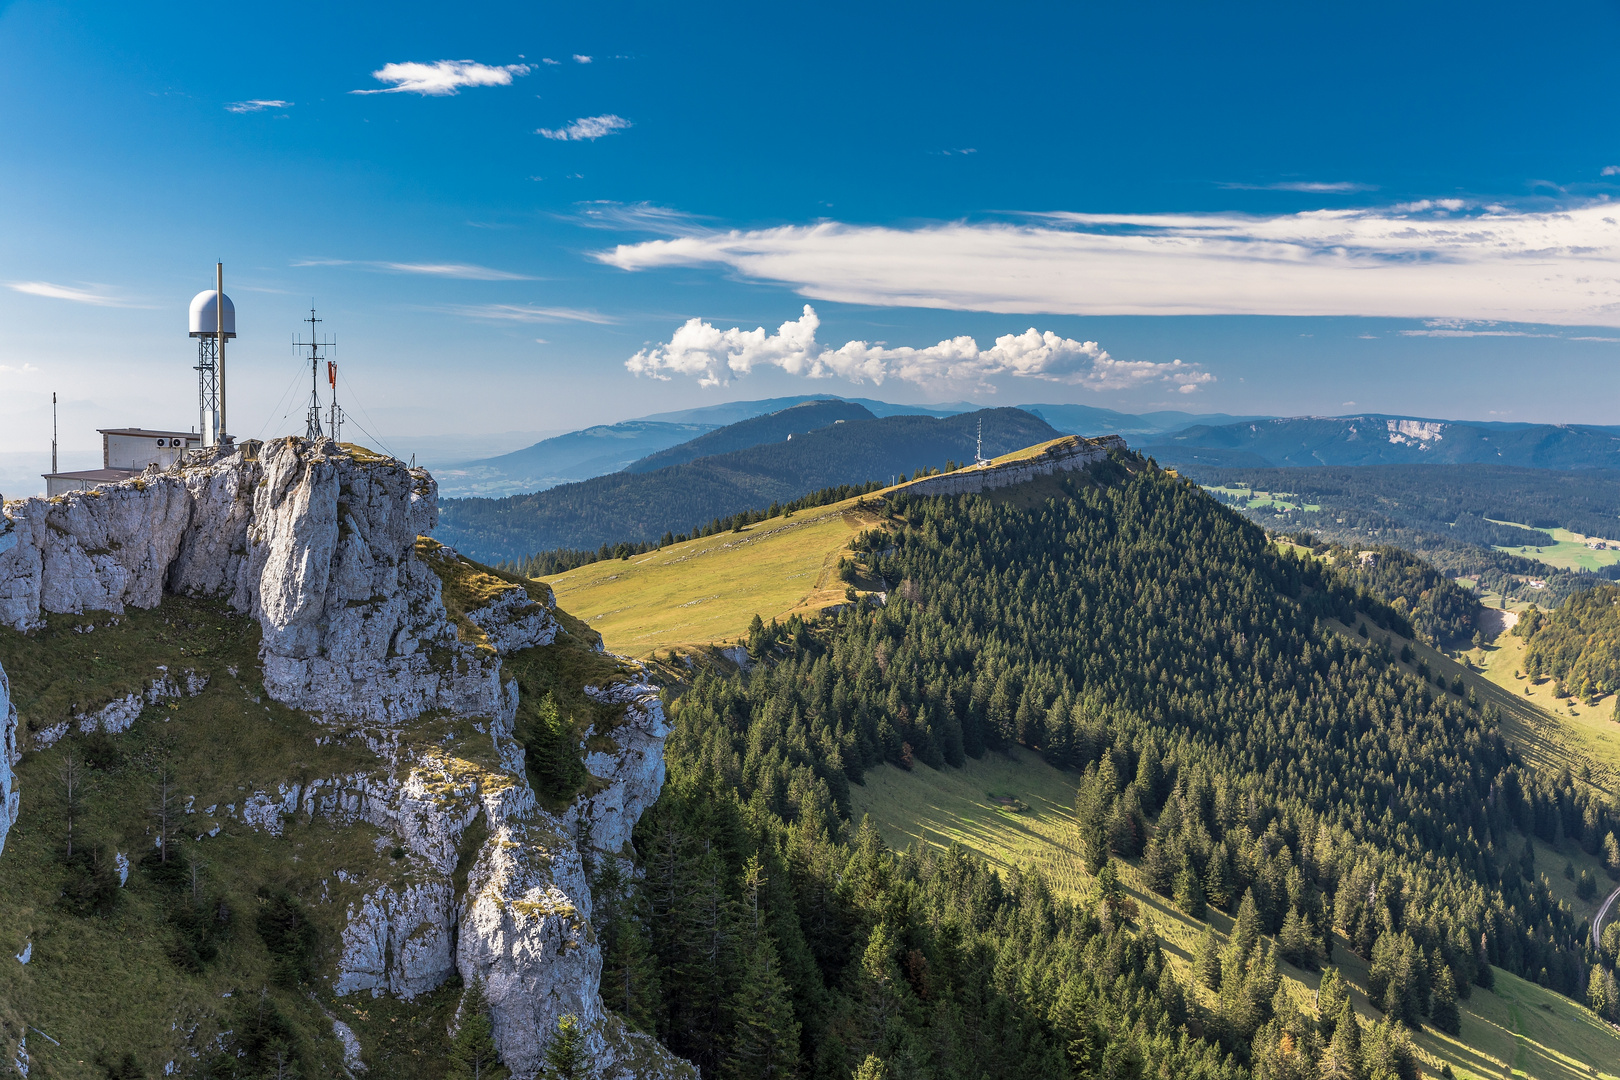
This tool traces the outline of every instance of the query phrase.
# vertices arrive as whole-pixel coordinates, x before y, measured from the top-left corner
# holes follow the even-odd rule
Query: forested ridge
[[[699,671],[675,706],[665,793],[636,830],[641,876],[628,888],[615,865],[603,870],[604,999],[714,1075],[849,1077],[1291,1076],[1414,1077],[1416,1064],[1402,1031],[1420,1022],[1455,1028],[1457,997],[1491,981],[1490,963],[1583,997],[1594,961],[1585,932],[1537,873],[1526,837],[1602,850],[1616,816],[1585,784],[1533,773],[1502,738],[1491,710],[1402,671],[1376,629],[1363,639],[1327,629],[1324,615],[1356,622],[1357,606],[1387,626],[1400,617],[1323,561],[1277,552],[1258,528],[1187,483],[1151,468],[1129,476],[1116,460],[1032,512],[974,497],[896,501],[887,526],[860,538],[864,569],[890,584],[887,606],[852,606],[828,621],[756,626],[747,644],[759,662],[748,672]],[[849,820],[849,788],[879,763],[946,769],[1016,741],[1063,767],[1082,770],[1079,836],[1096,876],[1089,896],[1062,901],[1035,874],[997,874],[959,850],[886,851],[872,828]],[[1118,886],[1117,859],[1138,859],[1145,880],[1196,916],[1210,903],[1237,914],[1237,931],[1226,949],[1200,948],[1194,977],[1214,991],[1212,1006],[1171,970],[1155,933]],[[1332,965],[1332,927],[1372,962],[1373,999],[1387,1014],[1376,1026],[1350,1021],[1329,975],[1321,1023],[1277,993],[1279,952],[1300,965]]]
[[[1578,697],[1589,699],[1620,690],[1620,586],[1603,585],[1576,594],[1550,615],[1533,610],[1522,617],[1514,632],[1528,639],[1525,656],[1526,671],[1533,677],[1551,675]]]
[[[437,535],[468,556],[489,562],[520,559],[555,548],[592,549],[603,543],[651,542],[667,532],[699,533],[706,522],[777,502],[789,502],[814,489],[892,480],[895,475],[974,459],[981,422],[984,454],[994,457],[1059,437],[1058,431],[1021,409],[1001,408],[943,418],[903,415],[835,423],[782,441],[761,444],[643,473],[616,473],[531,494],[497,499],[444,500]]]

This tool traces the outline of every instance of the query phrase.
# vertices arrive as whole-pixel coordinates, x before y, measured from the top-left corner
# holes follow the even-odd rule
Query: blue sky
[[[1573,4],[1531,20],[1521,5],[927,5],[165,5],[13,2],[0,10],[0,453],[39,449],[48,438],[48,394],[61,393],[64,446],[91,447],[95,426],[192,424],[195,396],[184,308],[222,257],[241,323],[230,371],[232,429],[244,436],[301,430],[292,339],[313,297],[367,430],[405,449],[417,435],[554,430],[728,399],[823,392],[911,401],[1073,401],[1116,408],[1289,414],[1370,411],[1481,419],[1614,423],[1620,331],[1620,150],[1612,117],[1620,15],[1614,4]]]

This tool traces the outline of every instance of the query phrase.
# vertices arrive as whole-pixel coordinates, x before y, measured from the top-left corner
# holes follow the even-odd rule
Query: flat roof
[[[135,428],[127,429],[97,429],[99,433],[106,435],[118,435],[142,437],[181,437],[200,440],[201,436],[195,432],[184,432],[164,430]]]
[[[139,470],[119,469],[97,469],[71,472],[61,472],[42,474],[44,479],[56,479],[79,480],[102,482],[115,482],[128,479],[139,474]]]

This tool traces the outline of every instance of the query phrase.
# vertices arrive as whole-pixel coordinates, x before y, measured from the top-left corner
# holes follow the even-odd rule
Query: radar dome
[[[219,316],[216,312],[217,303],[215,290],[207,290],[196,294],[190,305],[190,336],[197,337],[213,336],[217,332]],[[234,305],[229,295],[223,297],[223,328],[226,338],[236,337],[234,313]]]

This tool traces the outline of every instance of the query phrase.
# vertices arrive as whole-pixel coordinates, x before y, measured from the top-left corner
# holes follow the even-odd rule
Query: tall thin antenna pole
[[[52,442],[51,471],[54,475],[58,470],[57,444],[58,440],[57,411],[57,395],[54,391],[52,396],[53,414],[53,435]]]
[[[216,264],[216,344],[218,389],[219,395],[219,441],[223,443],[227,429],[226,420],[225,345],[225,333],[223,327],[223,311],[225,300],[223,289],[222,261]]]
[[[975,464],[982,464],[985,460],[982,453],[982,417],[978,422],[978,428]]]

